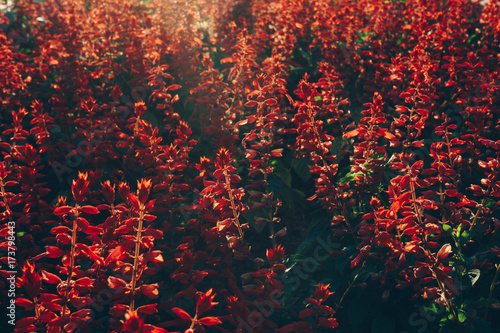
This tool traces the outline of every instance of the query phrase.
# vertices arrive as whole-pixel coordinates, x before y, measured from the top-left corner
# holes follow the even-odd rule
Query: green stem
[[[424,224],[420,211],[417,204],[417,200],[415,192],[415,188],[413,180],[411,178],[411,174],[407,174],[410,178],[410,184],[412,203],[415,214],[420,227],[424,236],[422,240],[423,248],[426,253],[426,255],[430,258],[434,257],[432,253],[429,249],[427,235],[423,232]],[[447,308],[449,309],[452,314],[454,319],[457,324],[459,333],[463,332],[459,320],[452,303],[450,301],[446,296],[446,288],[444,284],[438,277],[436,273],[433,270],[432,273],[437,282],[439,287],[443,294]]]
[[[70,260],[70,264],[68,268],[68,276],[66,282],[66,287],[63,306],[61,310],[61,317],[64,317],[66,312],[68,301],[69,294],[71,289],[70,286],[74,267],[76,251],[76,241],[77,229],[78,227],[76,221],[79,216],[79,206],[80,205],[76,204],[74,209],[75,213],[73,223],[72,236],[71,245]],[[65,330],[62,326],[60,330],[61,333]]]
[[[134,263],[131,282],[131,296],[130,311],[134,311],[135,304],[135,300],[136,282],[139,260],[141,237],[143,223],[144,215],[144,206],[142,203],[140,206],[139,219],[139,223],[135,242],[135,246]]]
[[[352,287],[363,270],[364,267],[367,261],[368,257],[365,257],[361,266],[358,272],[355,276],[352,281],[350,281],[348,286],[341,297],[338,303],[336,304],[335,311],[337,311],[340,307],[345,297]]]

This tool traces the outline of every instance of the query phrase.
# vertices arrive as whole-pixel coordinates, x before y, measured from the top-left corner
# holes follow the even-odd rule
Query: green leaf
[[[305,51],[302,48],[299,50],[302,56],[307,62],[308,66],[310,67],[312,63],[311,58],[311,56]]]
[[[459,311],[458,314],[458,318],[459,322],[463,323],[464,322],[467,320],[467,316],[466,315],[463,311]]]
[[[276,174],[271,174],[269,178],[268,179],[269,186],[269,190],[275,194],[275,195],[280,197],[283,186],[283,178]]]
[[[307,158],[300,158],[302,159],[295,160],[293,163],[293,169],[301,179],[303,182],[307,182],[311,177],[311,174],[308,167],[309,161]]]
[[[472,34],[469,38],[468,37],[467,44],[471,44],[472,41],[478,37],[478,36],[477,34]]]
[[[348,142],[346,139],[342,138],[338,138],[336,137],[334,141],[333,139],[332,145],[330,150],[333,155],[339,155],[340,153],[341,146]]]
[[[450,225],[446,224],[445,224],[442,226],[444,231],[450,234],[453,234],[453,229]]]
[[[277,173],[277,174],[283,183],[284,184],[288,187],[291,188],[291,172],[288,170],[283,170]]]
[[[440,309],[436,303],[431,303],[430,306],[423,306],[423,310],[424,309],[426,313],[433,314],[440,314],[443,310],[441,307]]]
[[[465,243],[471,239],[471,237],[469,231],[465,230],[460,236],[460,239],[461,243]]]

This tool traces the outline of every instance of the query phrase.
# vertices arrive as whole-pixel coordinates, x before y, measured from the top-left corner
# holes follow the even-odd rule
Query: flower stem
[[[61,317],[64,317],[67,309],[68,299],[70,291],[70,286],[74,267],[76,251],[76,241],[77,229],[78,227],[76,221],[79,216],[79,206],[77,203],[74,209],[75,213],[73,222],[72,233],[71,245],[70,260],[70,264],[68,268],[68,275],[66,283],[66,287],[64,299],[64,303],[61,310]],[[61,326],[60,331],[62,333],[64,330],[63,326]]]
[[[141,240],[141,236],[144,217],[144,206],[142,203],[140,206],[139,218],[139,222],[136,237],[135,243],[134,264],[132,273],[131,286],[131,296],[130,311],[134,311],[135,307],[135,302],[136,282],[138,274],[137,275],[138,269],[139,259]]]

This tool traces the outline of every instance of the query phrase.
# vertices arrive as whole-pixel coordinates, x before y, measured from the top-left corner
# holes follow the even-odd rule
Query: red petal
[[[43,270],[41,272],[42,278],[44,281],[50,284],[58,284],[62,282],[62,280],[56,275]]]
[[[325,328],[334,328],[338,326],[338,324],[335,318],[329,318],[319,317],[318,320],[319,321],[319,325]]]
[[[111,276],[109,277],[108,278],[108,284],[111,289],[120,289],[124,288],[127,284],[123,279],[112,276]]]
[[[157,262],[155,263],[164,262],[161,251],[157,250],[155,251],[148,252],[144,254],[144,263],[149,262]]]
[[[106,259],[104,264],[107,266],[109,263],[126,258],[128,256],[127,251],[132,247],[121,244],[116,247],[109,255]]]
[[[75,281],[75,286],[84,287],[88,287],[92,286],[95,280],[87,277],[83,277]]]
[[[74,207],[66,206],[56,207],[53,214],[58,216],[70,213],[70,212],[73,208]]]
[[[156,308],[156,304],[147,304],[149,305],[139,306],[141,307],[137,308],[137,312],[143,314],[148,314],[146,315],[154,314],[158,312]]]
[[[204,317],[206,318],[199,319],[198,322],[204,325],[210,326],[213,325],[221,324],[222,323],[219,319],[218,317]]]
[[[169,333],[168,331],[162,328],[154,326],[149,324],[145,324],[144,327],[144,332],[149,333]]]
[[[26,310],[30,310],[34,308],[34,306],[33,302],[25,298],[16,298],[15,301],[16,306],[21,306],[26,308]]]
[[[159,287],[157,283],[148,285],[143,285],[140,287],[140,291],[146,296],[150,298],[157,298],[159,293],[158,288]]]
[[[67,252],[56,247],[52,246],[45,246],[47,257],[52,258],[57,258],[62,256]]]
[[[450,244],[448,243],[444,245],[443,245],[439,251],[438,250],[437,257],[440,260],[446,259],[445,258],[452,252],[452,248]]]
[[[82,206],[81,209],[84,212],[88,214],[99,214],[99,211],[96,207],[92,206]]]
[[[68,227],[64,226],[57,226],[53,228],[52,227],[51,234],[57,234],[70,231],[72,230]]]
[[[283,149],[281,148],[279,149],[275,149],[270,152],[270,154],[274,157],[282,157],[282,155]]]
[[[250,108],[251,108],[257,105],[258,104],[257,101],[251,100],[252,101],[247,101],[249,102],[245,103],[245,107]]]
[[[344,134],[345,138],[349,139],[350,138],[358,135],[359,131],[357,130],[353,130]]]
[[[78,311],[71,314],[71,319],[74,320],[75,318],[75,317],[85,322],[91,319],[91,315],[92,313],[90,309],[82,309]]]
[[[314,309],[306,309],[302,310],[299,314],[299,318],[301,318],[301,319],[314,316]]]
[[[138,197],[136,196],[132,193],[129,194],[129,199],[135,209],[138,210],[140,209],[140,203]]]
[[[385,137],[390,140],[395,140],[396,138],[395,136],[387,131],[383,134],[384,136]]]
[[[190,315],[185,311],[183,309],[177,308],[172,308],[171,310],[179,317],[183,319],[184,319],[192,321],[192,319]]]
[[[168,91],[173,90],[177,90],[181,88],[182,88],[182,86],[178,84],[173,84],[169,86],[165,89]]]
[[[263,106],[264,105],[272,106],[277,104],[277,101],[273,98],[271,98],[266,100],[263,102]]]

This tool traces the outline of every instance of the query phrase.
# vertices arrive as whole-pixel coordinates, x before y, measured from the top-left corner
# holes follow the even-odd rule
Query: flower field
[[[1,331],[63,333],[271,332],[408,333],[438,332],[481,333],[500,331],[500,1],[434,0],[100,0],[21,0],[4,3],[0,15],[0,248]]]

